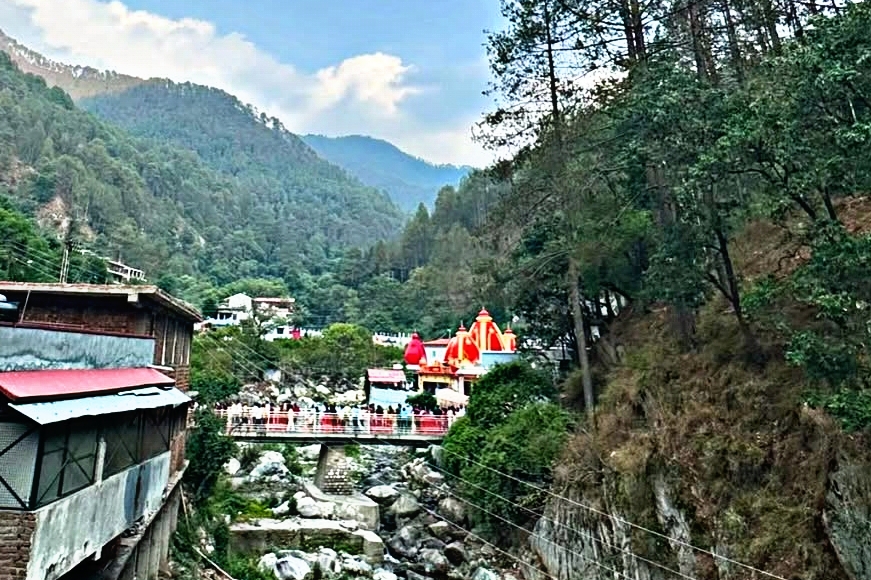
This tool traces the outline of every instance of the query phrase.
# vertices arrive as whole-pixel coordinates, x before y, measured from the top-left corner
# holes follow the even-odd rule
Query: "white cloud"
[[[220,35],[211,22],[187,18],[175,20],[144,11],[131,10],[120,1],[103,2],[96,0],[0,0],[0,12],[6,32],[55,60],[113,70],[143,78],[158,77],[219,87],[281,119],[291,131],[330,134],[364,133],[391,140],[401,148],[432,161],[485,165],[491,157],[471,141],[470,120],[461,120],[456,126],[432,130],[423,119],[414,119],[403,106],[408,97],[422,93],[422,88],[412,85],[407,77],[414,69],[399,57],[379,52],[354,56],[309,75],[272,56],[238,33]]]

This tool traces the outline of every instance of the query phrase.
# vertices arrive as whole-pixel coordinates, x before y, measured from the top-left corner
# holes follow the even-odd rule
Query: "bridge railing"
[[[405,418],[398,415],[381,414],[383,415],[366,414],[356,418],[335,413],[302,413],[273,412],[267,415],[247,414],[236,414],[220,408],[215,414],[226,419],[226,431],[228,435],[275,434],[330,434],[388,436],[414,435],[440,437],[446,434],[454,418],[442,415],[417,415]]]

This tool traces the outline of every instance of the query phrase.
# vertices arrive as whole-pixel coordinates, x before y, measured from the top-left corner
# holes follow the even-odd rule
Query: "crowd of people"
[[[465,415],[465,407],[441,407],[431,410],[405,404],[390,405],[386,408],[377,404],[342,405],[319,403],[302,407],[297,403],[283,403],[275,406],[269,403],[248,405],[240,402],[228,403],[216,404],[216,412],[227,419],[227,429],[232,432],[255,430],[260,431],[342,432],[421,434],[446,432],[457,418]]]

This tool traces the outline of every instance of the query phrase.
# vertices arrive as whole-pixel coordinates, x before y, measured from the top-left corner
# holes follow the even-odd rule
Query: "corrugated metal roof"
[[[14,402],[28,399],[60,399],[99,393],[107,393],[148,386],[174,386],[174,380],[151,368],[127,368],[121,369],[36,370],[0,372],[0,392]]]
[[[46,425],[82,417],[103,415],[143,409],[151,409],[170,406],[174,407],[187,403],[192,399],[176,388],[165,389],[149,387],[114,394],[67,400],[21,404],[12,404],[8,406],[41,425]]]
[[[367,375],[370,382],[379,383],[402,383],[406,382],[406,375],[402,370],[384,369],[368,369]]]

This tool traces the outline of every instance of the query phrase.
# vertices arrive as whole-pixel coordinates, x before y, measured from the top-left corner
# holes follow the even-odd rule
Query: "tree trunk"
[[[555,66],[554,49],[554,44],[551,27],[552,26],[551,17],[548,4],[549,0],[544,1],[544,16],[546,31],[546,48],[548,67],[549,86],[551,103],[551,112],[557,147],[557,151],[561,153],[561,117],[559,107],[557,77]]]
[[[743,82],[743,62],[736,29],[729,0],[723,0],[722,4],[724,19],[726,25],[729,48],[730,55],[734,72],[739,82]]]
[[[582,383],[586,413],[592,427],[594,416],[594,406],[595,402],[589,356],[587,349],[587,338],[579,285],[579,275],[577,261],[571,256],[569,262],[568,275],[569,297],[579,362],[582,375]]]

